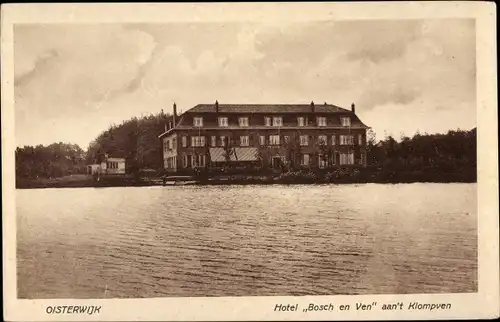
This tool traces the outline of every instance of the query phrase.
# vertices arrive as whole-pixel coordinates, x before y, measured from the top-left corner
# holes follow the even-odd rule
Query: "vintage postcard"
[[[4,319],[8,321],[196,321],[385,320],[495,318],[499,316],[499,244],[496,25],[495,6],[489,2],[443,2],[79,4],[15,4],[1,6],[2,179]]]

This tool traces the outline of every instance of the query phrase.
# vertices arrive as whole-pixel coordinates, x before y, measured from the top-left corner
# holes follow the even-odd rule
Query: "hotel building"
[[[178,116],[175,103],[173,109],[174,115],[164,131],[159,137],[163,142],[163,153],[164,167],[167,172],[187,172],[199,167],[216,167],[229,164],[279,167],[284,165],[303,168],[366,167],[366,131],[368,127],[356,116],[354,103],[350,110],[329,104],[304,104],[300,105],[282,104],[266,104],[262,105],[252,104],[219,104],[216,100],[215,104],[199,104]]]

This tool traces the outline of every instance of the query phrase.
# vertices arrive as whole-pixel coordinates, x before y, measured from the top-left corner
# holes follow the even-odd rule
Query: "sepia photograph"
[[[202,19],[162,21],[53,22],[47,21],[12,23],[11,90],[11,144],[4,146],[5,133],[2,129],[2,154],[12,154],[13,168],[1,170],[12,174],[12,214],[14,295],[19,300],[50,300],[39,310],[43,321],[62,315],[98,318],[106,303],[80,304],[90,300],[175,298],[188,301],[207,298],[279,297],[266,311],[315,313],[366,310],[449,312],[457,306],[439,295],[477,296],[479,289],[480,210],[498,212],[498,195],[491,200],[497,208],[481,207],[478,130],[481,126],[479,107],[478,19],[470,16],[364,19],[308,18],[294,20]],[[335,299],[315,301],[316,296],[389,296],[388,300],[355,301],[343,307]],[[393,299],[411,294],[424,296],[415,301]],[[495,153],[484,158],[497,163],[497,145],[490,143]],[[491,242],[498,251],[498,217],[495,232]],[[287,314],[272,319],[308,319]],[[299,304],[293,298],[312,298]],[[487,109],[496,112],[496,100]]]

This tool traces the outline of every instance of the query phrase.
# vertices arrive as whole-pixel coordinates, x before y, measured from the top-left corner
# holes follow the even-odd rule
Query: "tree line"
[[[160,113],[147,115],[140,118],[135,117],[126,121],[119,125],[112,125],[88,145],[86,163],[100,163],[107,155],[126,159],[126,168],[128,173],[134,173],[141,169],[150,169],[159,170],[163,168],[163,153],[162,142],[157,137],[165,131],[167,123],[172,121],[172,116],[161,111]]]
[[[391,135],[376,143],[374,131],[368,131],[367,157],[368,167],[365,172],[378,176],[379,181],[389,181],[393,180],[400,181],[410,180],[451,181],[477,181],[477,132],[475,128],[471,130],[451,130],[444,134],[421,134],[417,132],[413,137],[401,136],[399,143]]]
[[[172,116],[161,111],[160,113],[129,119],[118,125],[111,126],[90,143],[86,151],[74,144],[56,143],[46,146],[26,146],[16,149],[16,178],[42,178],[59,177],[77,173],[86,173],[86,164],[100,163],[106,155],[126,158],[127,172],[135,173],[140,169],[154,169],[159,171],[163,170],[163,146],[157,136],[165,131],[166,124],[172,121]],[[366,148],[368,167],[362,171],[383,181],[398,180],[405,177],[424,178],[433,174],[460,174],[467,177],[469,182],[476,179],[476,129],[468,130],[451,130],[443,134],[416,134],[412,137],[401,136],[400,141],[389,135],[378,142],[372,129],[368,131]],[[297,138],[292,138],[285,143],[286,159],[298,161],[299,144]],[[318,154],[325,158],[331,153],[329,146],[319,143],[317,146]],[[229,153],[225,156],[229,160]]]
[[[60,177],[72,174],[85,173],[86,169],[85,152],[78,145],[59,142],[51,144],[47,146],[40,145],[34,146],[25,146],[16,148],[15,155],[16,178],[36,179],[37,178],[53,178]]]

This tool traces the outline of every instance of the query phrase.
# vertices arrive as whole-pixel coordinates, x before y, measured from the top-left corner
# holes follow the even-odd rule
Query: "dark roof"
[[[287,114],[306,113],[311,114],[312,112],[311,104],[219,104],[219,113],[250,114],[250,113],[271,114]],[[163,133],[158,136],[160,138],[177,129],[191,129],[196,128],[191,124],[185,124],[184,119],[186,114],[205,113],[216,113],[215,104],[199,104],[179,115],[175,128],[172,128]],[[315,104],[314,113],[348,113],[353,117],[350,128],[369,128],[350,110],[346,109],[330,104]],[[282,129],[289,127],[295,128],[297,126],[291,126],[283,125]],[[226,127],[225,130],[231,130],[233,127]],[[241,127],[237,127],[236,128],[241,129]]]
[[[311,113],[312,111],[311,104],[219,104],[219,113],[302,113]],[[316,113],[327,113],[350,112],[352,111],[330,104],[315,104],[314,107]],[[216,109],[215,104],[199,104],[186,111],[186,113],[215,113]]]

